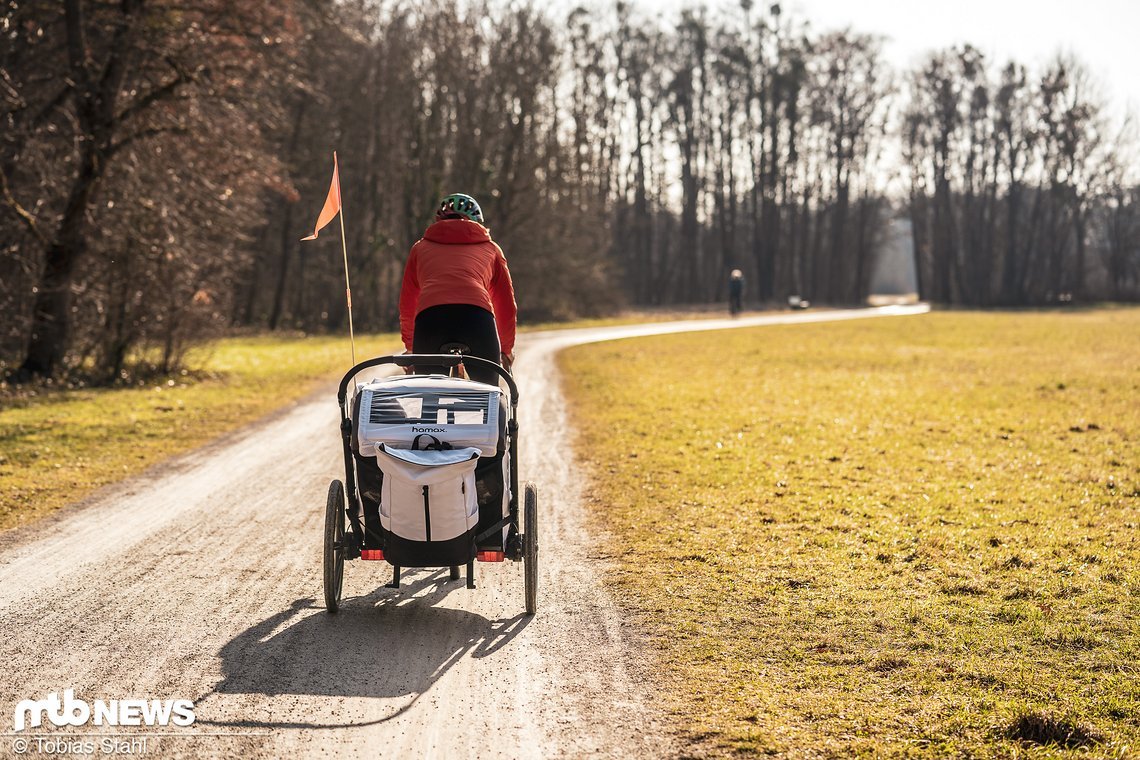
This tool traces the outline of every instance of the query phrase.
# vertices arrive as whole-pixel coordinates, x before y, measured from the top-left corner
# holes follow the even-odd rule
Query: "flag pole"
[[[336,151],[334,151],[334,167],[336,167],[337,196],[340,208],[339,209],[340,225],[341,229],[344,270],[346,281],[346,298],[352,362],[355,367],[355,347],[352,308],[351,289],[350,285],[344,217],[343,198],[341,194],[339,175],[339,166]]]

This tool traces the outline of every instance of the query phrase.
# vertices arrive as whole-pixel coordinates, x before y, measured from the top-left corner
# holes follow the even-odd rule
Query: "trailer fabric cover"
[[[429,434],[456,447],[476,447],[482,456],[493,456],[504,451],[506,416],[504,395],[499,387],[467,380],[437,376],[411,376],[375,380],[359,387],[353,415],[354,443],[362,456],[373,456],[381,444],[394,448],[410,448],[417,434]]]

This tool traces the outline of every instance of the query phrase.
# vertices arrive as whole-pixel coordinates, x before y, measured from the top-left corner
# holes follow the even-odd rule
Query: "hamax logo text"
[[[412,426],[412,433],[428,433],[445,432],[445,428],[439,427],[434,427]]]
[[[116,726],[191,726],[195,721],[193,701],[184,699],[150,700],[137,699],[97,700],[92,703],[74,697],[74,689],[66,689],[62,699],[56,691],[39,700],[23,700],[16,705],[14,716],[14,731],[23,731],[27,726],[40,727],[45,717],[56,727],[69,726],[76,727],[89,724]]]

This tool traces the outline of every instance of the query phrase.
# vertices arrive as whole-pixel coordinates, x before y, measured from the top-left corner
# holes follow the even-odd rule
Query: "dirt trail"
[[[479,589],[471,592],[439,572],[409,571],[399,591],[382,587],[390,576],[382,563],[348,563],[341,614],[326,615],[321,599],[320,540],[328,481],[342,476],[333,389],[249,428],[113,488],[44,522],[0,536],[0,732],[12,732],[15,703],[71,688],[82,699],[193,699],[197,723],[190,728],[120,729],[148,737],[148,757],[446,757],[499,755],[512,758],[669,756],[677,749],[648,689],[642,657],[606,586],[607,566],[587,534],[554,361],[555,352],[569,345],[661,333],[918,313],[920,306],[533,333],[520,342],[517,373],[521,394],[521,478],[540,484],[541,554],[539,615],[523,616],[522,566],[477,565]],[[116,731],[109,727],[55,729],[50,724],[37,731],[77,738]],[[0,756],[13,755],[15,736],[0,743]]]

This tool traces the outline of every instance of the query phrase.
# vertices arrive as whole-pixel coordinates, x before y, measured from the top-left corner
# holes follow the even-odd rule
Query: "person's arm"
[[[401,338],[407,352],[411,352],[413,347],[414,325],[420,290],[420,285],[418,275],[418,267],[417,246],[412,247],[405,269],[399,304]]]
[[[512,356],[515,341],[517,310],[513,285],[505,257],[501,249],[496,245],[497,254],[490,286],[490,292],[500,343],[501,352],[508,356]]]

